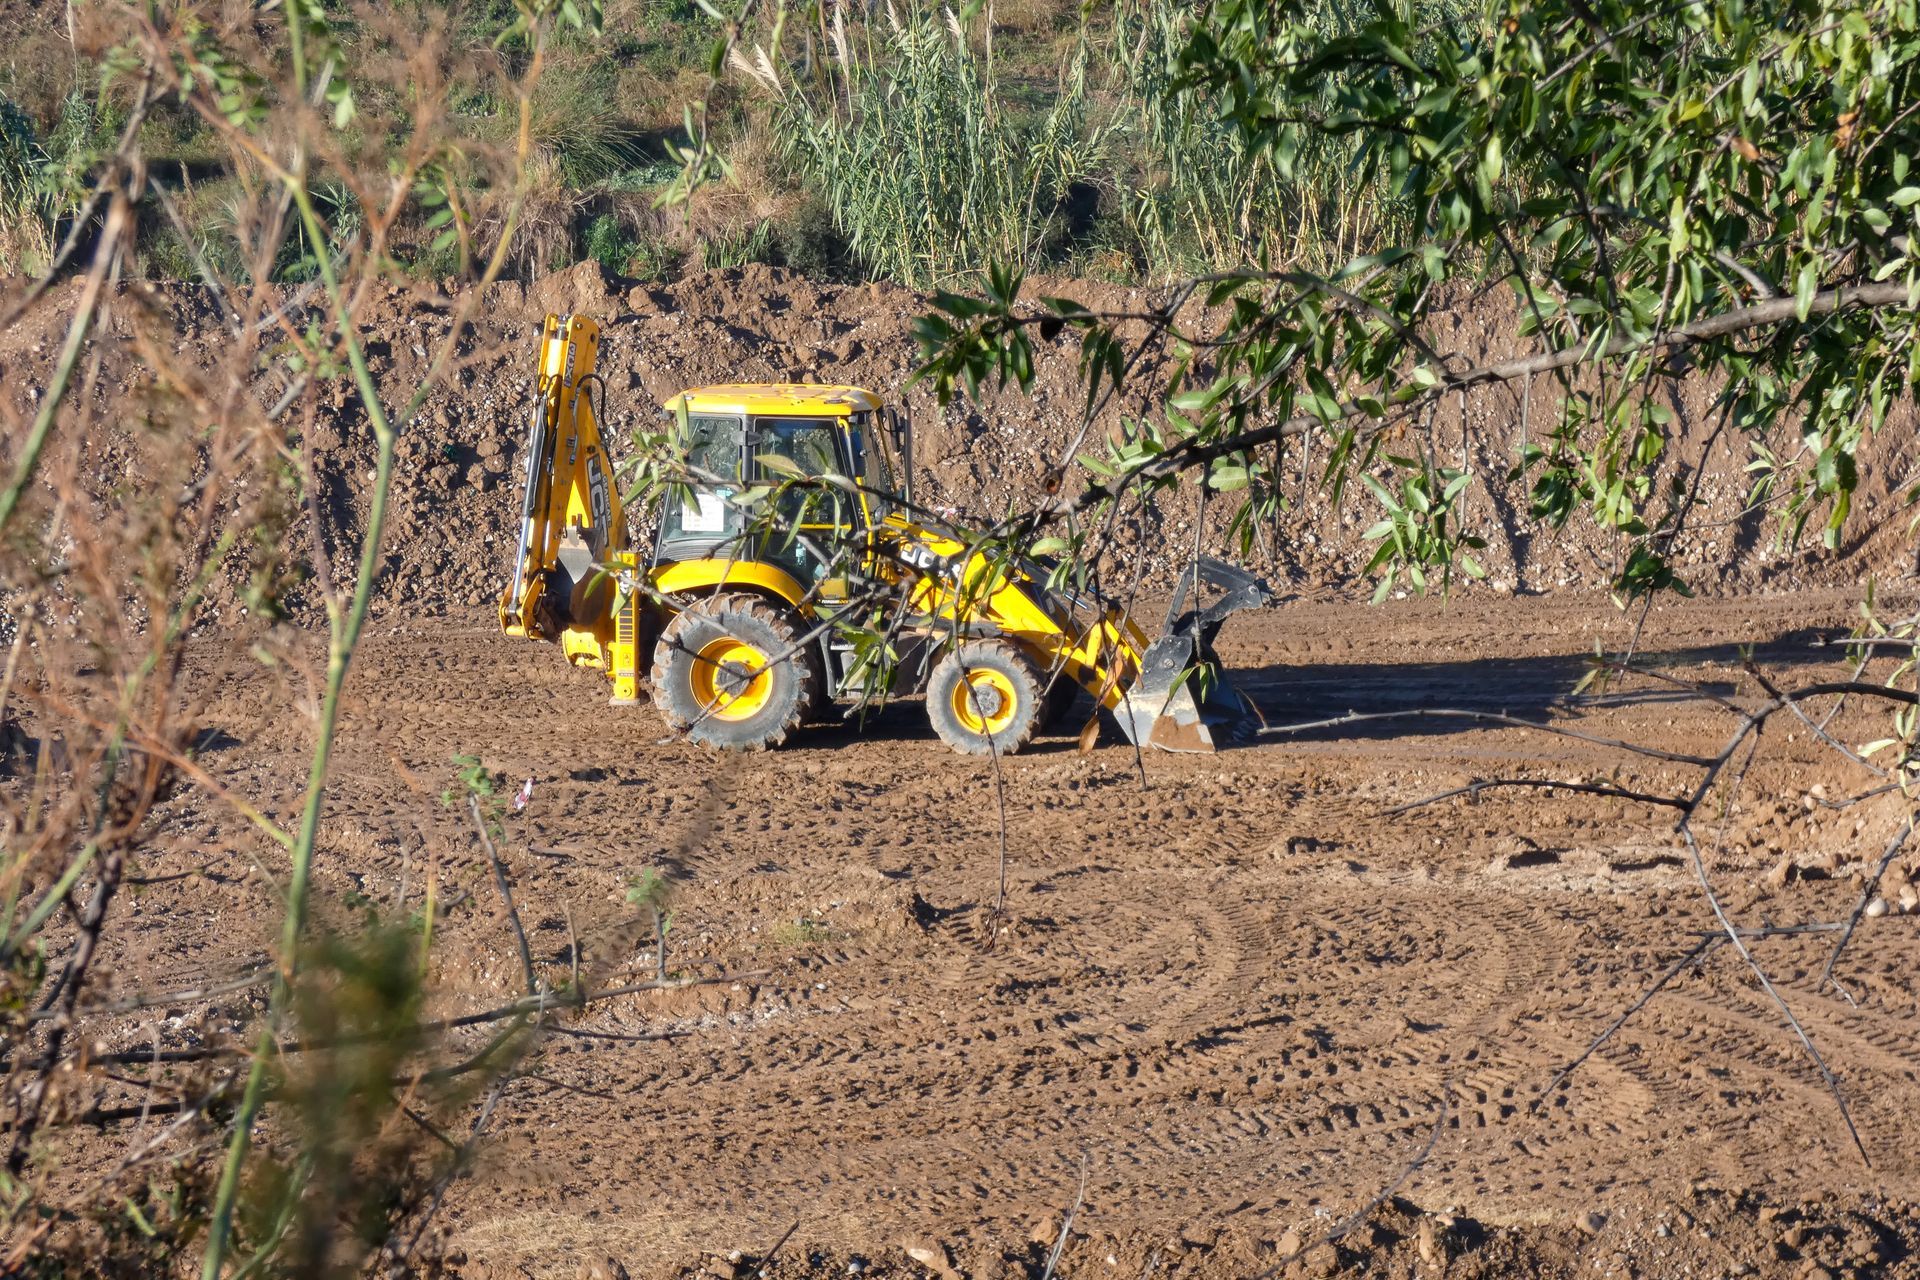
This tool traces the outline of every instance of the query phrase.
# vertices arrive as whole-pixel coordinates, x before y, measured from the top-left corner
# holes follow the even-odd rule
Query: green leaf
[[[755,454],[754,460],[767,470],[782,476],[803,479],[807,478],[807,473],[792,459],[783,455],[767,453]]]
[[[1803,264],[1798,276],[1795,295],[1797,319],[1803,323],[1809,318],[1813,297],[1817,291],[1819,279],[1819,268],[1815,261],[1810,260]]]

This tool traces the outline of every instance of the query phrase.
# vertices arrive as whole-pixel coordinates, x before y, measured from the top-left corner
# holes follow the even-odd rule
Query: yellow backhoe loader
[[[683,473],[665,490],[652,549],[634,547],[596,414],[598,325],[580,315],[546,319],[526,450],[523,516],[511,576],[498,610],[505,634],[558,642],[571,663],[605,672],[615,705],[637,705],[645,683],[667,723],[690,738],[722,749],[753,750],[778,744],[803,723],[867,691],[883,667],[888,695],[924,691],[928,718],[941,740],[967,754],[1011,753],[1063,719],[1084,688],[1136,744],[1208,752],[1244,711],[1213,658],[1211,640],[1228,613],[1265,602],[1262,585],[1232,565],[1202,560],[1185,576],[1164,636],[1152,644],[1121,608],[1047,585],[1048,570],[920,516],[911,499],[911,431],[905,417],[868,391],[848,386],[744,384],[698,387],[669,399]],[[1190,586],[1197,606],[1202,583],[1220,596],[1209,608],[1182,608]],[[875,618],[882,621],[887,662],[875,663]]]

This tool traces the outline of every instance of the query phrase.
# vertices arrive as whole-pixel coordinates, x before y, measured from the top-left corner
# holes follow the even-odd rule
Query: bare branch
[[[1623,334],[1598,347],[1581,345],[1483,365],[1455,374],[1443,368],[1432,369],[1436,384],[1395,408],[1400,413],[1464,388],[1502,383],[1645,352],[1673,352],[1713,340],[1802,320],[1797,298],[1773,298],[1667,329],[1637,340]],[[1274,441],[1321,431],[1358,419],[1372,419],[1371,409],[1349,401],[1330,419],[1314,413],[1297,414],[1273,424],[1211,440],[1198,437],[1176,443],[1118,481],[1088,485],[1077,497],[1055,501],[1050,514],[1081,510],[1117,496],[1117,486],[1131,480],[1161,478]],[[1842,287],[1816,293],[1809,299],[1805,317],[1829,316],[1862,309],[1909,311],[1914,309],[1906,284],[1895,282]],[[1375,419],[1358,429],[1362,440],[1390,425],[1390,421]],[[1254,401],[1243,395],[1241,406],[1252,410]]]
[[[478,796],[470,793],[468,797],[469,809],[479,840],[488,857],[496,886],[502,898],[516,945],[525,980],[527,993],[533,994],[540,985],[533,964],[529,943],[512,894],[512,890],[499,855],[479,805]]]
[[[1834,969],[1851,939],[1858,924],[1878,890],[1881,881],[1896,855],[1913,834],[1916,819],[1920,817],[1920,812],[1910,812],[1887,844],[1880,859],[1846,920],[1842,934],[1828,958],[1815,988],[1816,992],[1822,990],[1833,978]]]

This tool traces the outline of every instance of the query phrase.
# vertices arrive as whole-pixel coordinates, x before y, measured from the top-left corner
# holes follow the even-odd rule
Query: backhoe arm
[[[587,390],[594,383],[599,327],[586,316],[547,316],[537,366],[537,396],[529,421],[521,524],[511,578],[499,602],[500,622],[507,635],[553,640],[569,630],[598,632],[613,608],[614,585],[594,567],[627,550],[627,525]]]

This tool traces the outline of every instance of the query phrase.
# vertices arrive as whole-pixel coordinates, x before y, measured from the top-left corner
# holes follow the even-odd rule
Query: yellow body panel
[[[1139,660],[1149,643],[1144,631],[1121,613],[1110,608],[1085,621],[1049,605],[1047,588],[1016,564],[999,562],[939,531],[894,515],[880,528],[908,550],[905,558],[933,557],[913,589],[909,602],[915,611],[967,628],[983,623],[1022,646],[1044,670],[1059,668],[1110,709],[1120,704],[1138,669]]]
[[[659,565],[650,574],[653,585],[660,593],[670,596],[703,596],[727,588],[757,589],[772,593],[803,613],[809,612],[805,604],[806,590],[798,580],[779,566],[764,562],[734,559],[704,558]]]
[[[810,417],[844,417],[856,412],[878,411],[883,402],[870,391],[847,385],[775,384],[740,384],[715,384],[686,390],[664,402],[666,410],[677,411],[683,403],[689,413],[731,414]]]

